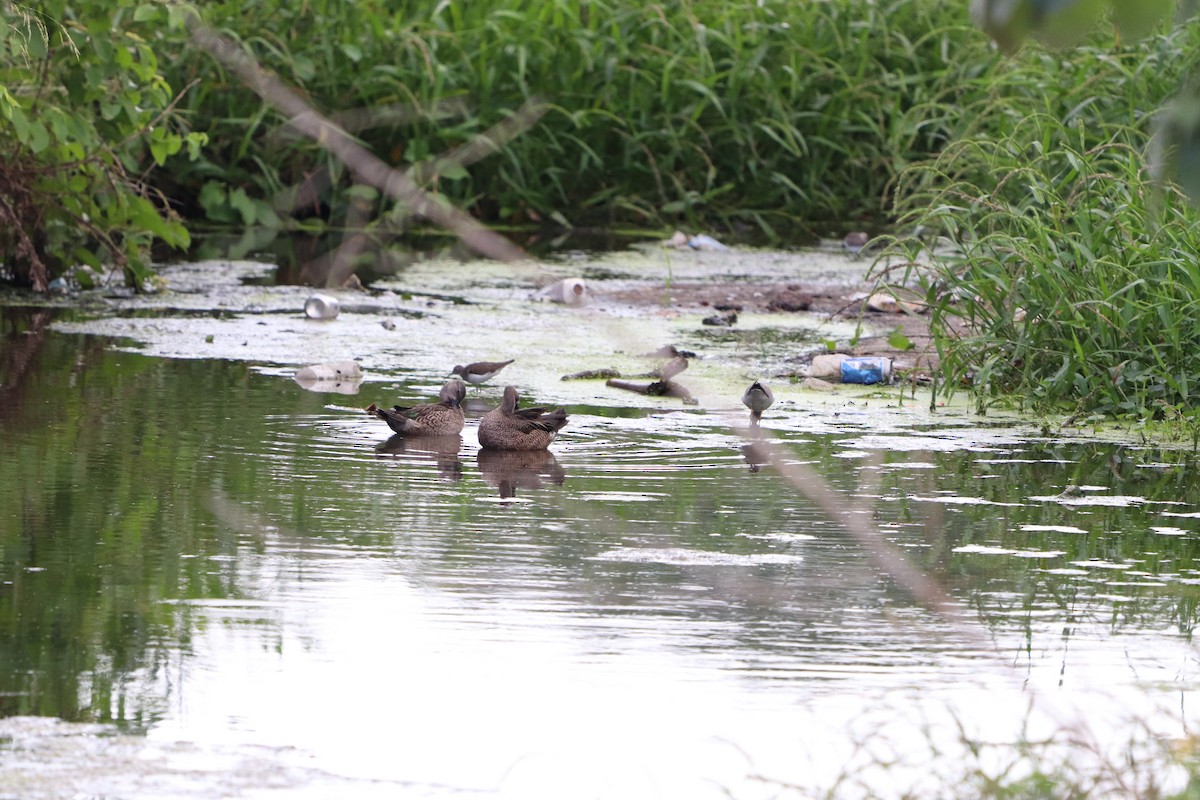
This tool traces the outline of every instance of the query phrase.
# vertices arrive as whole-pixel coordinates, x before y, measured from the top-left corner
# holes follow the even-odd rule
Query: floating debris
[[[317,392],[330,392],[344,394],[356,394],[364,376],[361,367],[355,361],[339,361],[311,365],[299,369],[294,376],[296,383],[307,390]]]
[[[611,368],[603,368],[601,369],[586,370],[566,375],[561,376],[561,381],[581,380],[604,379],[620,378],[621,374],[618,370]]]

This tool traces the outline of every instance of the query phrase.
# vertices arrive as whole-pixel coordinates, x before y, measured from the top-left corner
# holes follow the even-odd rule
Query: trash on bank
[[[307,298],[304,305],[304,313],[308,318],[318,320],[330,320],[336,318],[339,312],[339,302],[337,298],[327,294],[315,293]]]
[[[847,383],[870,384],[881,383],[890,384],[892,377],[892,358],[879,356],[877,357],[865,357],[847,358],[842,362],[840,372],[842,382]]]
[[[539,292],[538,296],[551,301],[568,305],[580,305],[586,300],[586,284],[583,278],[572,277],[560,280],[545,287]]]
[[[808,378],[815,379],[840,381],[844,383],[872,384],[877,383],[892,383],[892,359],[884,356],[868,357],[851,357],[844,354],[823,354],[814,357],[808,372]]]
[[[681,231],[676,231],[672,237],[666,241],[666,245],[678,249],[687,249],[711,251],[728,251],[730,248],[713,237],[706,234],[700,234],[689,236]]]

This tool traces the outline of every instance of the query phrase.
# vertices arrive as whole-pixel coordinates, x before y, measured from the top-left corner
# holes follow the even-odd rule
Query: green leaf
[[[72,250],[72,254],[76,260],[97,270],[101,269],[101,260],[97,254],[91,249],[83,247],[77,247]]]
[[[166,132],[159,127],[151,131],[149,144],[153,159],[158,166],[162,166],[168,157],[177,153],[182,149],[183,139],[177,134]]]
[[[209,181],[204,184],[196,200],[204,210],[208,219],[214,222],[225,223],[232,223],[235,219],[235,215],[229,203],[229,196],[225,185],[216,181]]]
[[[14,109],[19,109],[18,103],[5,86],[0,85],[0,116],[7,120],[11,120]]]
[[[913,349],[915,346],[913,342],[900,331],[902,330],[898,327],[890,332],[887,339],[888,345],[898,350],[907,351]]]
[[[191,132],[186,135],[185,140],[188,150],[188,159],[195,162],[201,155],[201,150],[204,145],[208,144],[209,138],[207,133],[199,132]]]
[[[257,212],[257,206],[253,200],[247,194],[245,190],[239,187],[230,192],[229,197],[229,205],[240,214],[242,221],[245,225],[254,225],[258,217]]]
[[[18,141],[25,144],[29,138],[29,121],[24,109],[17,105],[13,105],[8,110],[7,117],[11,122]]]
[[[29,123],[27,144],[34,154],[39,154],[45,150],[49,145],[51,141],[50,135],[42,121],[34,119]]]
[[[310,81],[315,76],[316,70],[315,66],[312,60],[305,56],[301,55],[295,55],[291,64],[293,72],[298,79],[302,82]]]
[[[143,3],[137,7],[134,13],[133,18],[135,22],[144,22],[161,19],[161,6],[151,3]]]
[[[437,165],[437,172],[440,178],[451,181],[466,179],[470,177],[470,173],[465,168],[462,164],[454,161],[440,161]]]

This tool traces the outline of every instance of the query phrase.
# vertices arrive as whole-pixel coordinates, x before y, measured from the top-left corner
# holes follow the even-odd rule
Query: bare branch
[[[502,260],[520,260],[528,258],[524,251],[501,236],[489,230],[465,213],[442,202],[422,190],[404,173],[394,169],[355,142],[347,133],[314,109],[295,92],[274,76],[264,70],[230,40],[205,25],[195,13],[187,15],[189,32],[198,46],[208,52],[241,77],[244,82],[267,102],[290,117],[291,125],[317,142],[345,164],[360,181],[409,206],[415,213],[452,232],[479,254]]]

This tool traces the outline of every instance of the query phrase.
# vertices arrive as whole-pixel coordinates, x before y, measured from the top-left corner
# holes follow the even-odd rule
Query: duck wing
[[[513,419],[519,423],[519,427],[525,431],[539,430],[551,433],[556,432],[567,424],[568,418],[565,409],[560,407],[550,412],[540,406],[518,410],[512,415]]]

